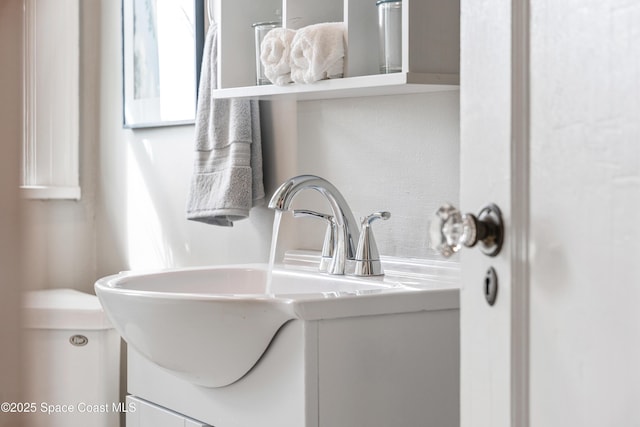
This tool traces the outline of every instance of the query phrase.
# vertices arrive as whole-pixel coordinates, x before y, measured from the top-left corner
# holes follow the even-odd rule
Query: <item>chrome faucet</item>
[[[331,261],[327,269],[328,274],[340,275],[353,272],[353,262],[356,257],[356,243],[360,237],[359,227],[348,204],[336,187],[326,180],[320,177],[312,175],[300,175],[292,178],[283,183],[276,191],[269,202],[269,208],[284,211],[291,209],[290,205],[295,196],[302,190],[311,189],[318,191],[327,199],[332,211],[332,226],[335,234],[332,242]]]
[[[319,267],[319,271],[324,272],[328,272],[332,262],[333,258],[334,243],[337,235],[336,223],[333,216],[308,210],[294,209],[293,214],[294,218],[307,217],[324,220],[327,224],[321,255]]]

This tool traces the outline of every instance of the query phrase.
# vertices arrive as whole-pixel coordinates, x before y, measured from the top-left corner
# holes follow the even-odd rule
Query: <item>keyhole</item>
[[[485,298],[487,302],[490,306],[493,306],[495,302],[497,297],[498,287],[498,282],[497,275],[494,268],[490,267],[487,272],[485,276],[484,283],[484,290]]]

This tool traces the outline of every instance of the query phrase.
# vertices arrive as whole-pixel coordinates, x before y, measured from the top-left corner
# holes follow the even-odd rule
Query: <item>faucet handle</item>
[[[323,220],[327,222],[327,226],[326,230],[321,254],[321,258],[319,268],[320,272],[328,272],[331,261],[332,261],[334,244],[336,237],[336,225],[335,218],[331,215],[308,210],[298,209],[300,210],[293,210],[293,216],[297,218],[302,217],[309,217]]]
[[[371,227],[372,222],[379,219],[386,220],[390,219],[391,213],[386,211],[380,211],[371,214],[361,220],[361,231],[356,252],[355,263],[355,276],[378,276],[384,274],[380,261],[377,247]]]
[[[391,213],[387,211],[379,211],[373,213],[368,216],[361,219],[361,223],[363,227],[370,225],[374,220],[380,219],[387,220],[391,217]]]

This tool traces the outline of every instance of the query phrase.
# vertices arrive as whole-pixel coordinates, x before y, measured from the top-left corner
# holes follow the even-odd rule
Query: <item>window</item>
[[[23,97],[24,112],[22,192],[24,197],[36,199],[80,199],[78,152],[79,132],[79,0],[23,0],[24,4],[24,80]]]

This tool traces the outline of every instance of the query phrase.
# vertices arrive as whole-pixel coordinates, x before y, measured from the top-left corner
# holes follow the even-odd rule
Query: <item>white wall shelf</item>
[[[403,0],[402,19],[402,73],[380,74],[378,60],[378,21],[375,1],[368,0],[263,0],[257,6],[254,0],[212,0],[214,7],[214,18],[219,25],[218,54],[218,89],[213,96],[222,98],[247,97],[262,99],[284,96],[293,96],[299,100],[306,100],[431,92],[456,89],[459,83],[460,0]],[[277,19],[281,15],[284,27],[295,29],[320,22],[345,22],[346,31],[347,57],[345,61],[345,78],[320,81],[312,84],[294,84],[287,86],[256,86],[253,23]]]
[[[218,98],[241,98],[248,97],[260,99],[267,99],[288,96],[292,96],[299,100],[309,100],[386,95],[433,92],[459,89],[458,82],[459,78],[457,74],[394,73],[353,77],[348,78],[325,80],[310,84],[294,84],[286,86],[269,85],[240,87],[221,89],[214,91],[214,96]]]

